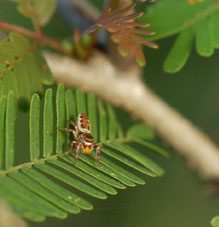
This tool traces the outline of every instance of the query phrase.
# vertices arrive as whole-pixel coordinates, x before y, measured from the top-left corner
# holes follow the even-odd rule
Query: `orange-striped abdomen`
[[[83,132],[84,133],[90,133],[91,127],[88,117],[83,113],[79,113],[77,120],[77,123],[79,131]]]

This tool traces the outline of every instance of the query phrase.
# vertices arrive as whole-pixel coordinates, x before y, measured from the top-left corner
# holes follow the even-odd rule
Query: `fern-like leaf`
[[[144,66],[145,64],[145,59],[144,54],[142,50],[141,45],[147,46],[151,48],[158,48],[158,45],[153,42],[149,41],[142,37],[142,35],[146,35],[146,36],[155,34],[152,30],[147,30],[144,28],[149,26],[149,23],[145,22],[140,22],[136,20],[141,17],[142,13],[134,11],[135,4],[130,4],[124,3],[120,4],[114,11],[109,5],[98,20],[96,24],[90,28],[91,29],[85,32],[93,32],[99,28],[103,28],[112,34],[111,39],[116,43],[118,43],[118,50],[121,55],[125,57],[130,54],[135,56],[136,61],[139,65]]]
[[[0,133],[0,146],[1,150],[0,155],[0,196],[6,199],[13,209],[21,216],[33,221],[42,221],[47,217],[66,218],[68,213],[76,214],[83,210],[91,210],[94,206],[86,199],[90,196],[99,199],[105,199],[110,195],[116,195],[119,189],[124,189],[129,186],[143,185],[146,182],[137,173],[144,174],[148,176],[161,176],[164,172],[162,168],[143,153],[131,145],[134,144],[162,154],[166,156],[166,151],[152,143],[153,135],[151,129],[141,126],[133,126],[127,134],[121,133],[121,127],[117,120],[115,112],[110,105],[103,102],[90,94],[86,95],[79,90],[73,91],[69,89],[66,90],[63,85],[59,85],[55,97],[52,89],[46,90],[44,100],[40,100],[39,94],[34,94],[31,99],[30,112],[29,116],[30,144],[29,162],[14,166],[14,157],[16,144],[14,144],[14,127],[16,123],[16,97],[14,92],[10,92],[7,98],[3,96],[0,100]],[[92,127],[92,133],[96,141],[102,145],[100,163],[95,163],[95,153],[88,156],[79,153],[79,160],[75,161],[73,156],[68,158],[65,151],[68,147],[70,140],[69,136],[58,129],[68,127],[69,121],[75,118],[80,111],[86,113],[89,117]],[[144,130],[147,140],[138,134],[139,127]],[[67,184],[72,190],[66,188]],[[79,192],[83,197],[79,196]]]
[[[191,6],[187,1],[166,0],[157,2],[154,6],[149,7],[148,12],[142,17],[142,21],[147,21],[152,24],[152,29],[156,31],[156,34],[149,39],[152,40],[156,40],[160,39],[177,34],[178,36],[164,63],[164,70],[169,73],[174,73],[179,71],[186,63],[190,55],[194,41],[195,43],[195,47],[198,54],[205,57],[209,57],[214,53],[214,49],[219,47],[219,28],[218,24],[219,18],[219,4],[217,1],[207,0],[203,1],[202,4],[196,4]]]
[[[10,33],[8,38],[0,41],[0,95],[7,95],[10,91],[14,91],[16,95],[20,100],[29,102],[31,96],[33,92],[37,92],[42,93],[43,89],[43,84],[52,84],[53,80],[49,69],[41,54],[35,45],[30,43],[28,39],[21,35],[16,33]]]

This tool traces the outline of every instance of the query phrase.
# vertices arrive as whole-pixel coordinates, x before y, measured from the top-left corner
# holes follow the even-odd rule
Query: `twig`
[[[58,51],[62,52],[64,54],[70,55],[71,53],[71,52],[62,47],[61,42],[58,40],[47,36],[42,33],[37,31],[35,32],[27,29],[23,27],[21,27],[17,25],[8,23],[1,20],[0,21],[0,30],[3,30],[12,32],[16,32],[25,36],[32,38],[40,44],[43,45],[47,45]]]
[[[141,82],[138,76],[132,76],[140,73],[139,68],[135,67],[128,68],[130,70],[125,72],[115,67],[103,54],[95,53],[87,64],[82,63],[70,58],[46,52],[45,51],[44,55],[53,73],[54,77],[57,82],[63,82],[66,86],[73,87],[79,87],[85,91],[92,92],[104,99],[129,110],[131,112],[137,117],[142,120],[156,130],[157,133],[174,148],[187,158],[194,168],[196,168],[204,177],[219,179],[219,150],[210,140],[207,136],[196,128],[186,119],[165,103],[146,86]]]
[[[27,226],[26,222],[15,215],[10,209],[4,201],[0,198],[0,227],[27,227]]]

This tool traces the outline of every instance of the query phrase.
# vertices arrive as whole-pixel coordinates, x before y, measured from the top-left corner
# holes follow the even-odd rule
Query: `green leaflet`
[[[4,165],[3,167],[4,160],[3,162],[4,157],[4,153],[3,153],[5,146],[5,133],[4,135],[5,129],[5,123],[6,107],[6,97],[4,96],[3,95],[0,99],[0,169],[3,169]]]
[[[56,97],[56,108],[57,122],[57,129],[56,146],[56,153],[58,154],[62,153],[64,142],[65,144],[65,138],[63,132],[60,130],[58,129],[64,128],[66,119],[65,112],[66,112],[65,107],[65,92],[64,85],[59,85],[57,90]]]
[[[43,155],[46,159],[47,158],[53,153],[53,136],[54,138],[53,129],[53,93],[52,89],[48,89],[45,94],[44,109],[43,118]]]
[[[219,7],[217,3],[213,1],[209,0],[205,0],[202,4],[197,4],[192,6],[186,1],[164,0],[166,1],[160,1],[155,4],[153,4],[147,8],[147,12],[141,17],[141,20],[149,22],[151,25],[151,29],[157,33],[155,35],[151,36],[150,40],[156,40],[170,36],[178,33],[186,29],[193,28],[194,25],[200,21],[203,20],[214,12],[218,11]]]
[[[201,4],[190,5],[187,1],[164,0],[166,1],[160,1],[153,5],[147,8],[147,12],[141,19],[150,23],[151,25],[151,29],[157,33],[155,35],[151,36],[150,40],[156,40],[178,34],[178,37],[168,55],[164,63],[164,70],[169,73],[174,73],[179,71],[186,63],[190,55],[191,49],[194,40],[195,42],[196,50],[199,55],[207,57],[212,56],[214,49],[218,47],[219,33],[218,25],[219,13],[219,4],[215,1],[210,0],[206,0]],[[192,32],[195,36],[195,39],[192,39]]]
[[[112,194],[112,195],[117,194],[117,191],[112,187],[103,182],[98,179],[96,179],[92,177],[88,174],[81,171],[75,168],[72,164],[70,165],[65,163],[58,160],[50,160],[52,161],[48,161],[48,162],[65,170],[70,173],[79,177],[85,181],[89,183],[95,187],[107,193]]]
[[[30,131],[30,142],[31,140],[30,147],[30,160],[33,161],[37,160],[39,158],[40,154],[40,99],[38,95],[36,94],[34,94],[31,100],[29,125]]]
[[[64,126],[69,127],[70,123],[70,121],[74,121],[77,117],[77,112],[76,105],[75,94],[69,89],[67,89],[65,95],[66,114],[66,125]],[[67,143],[66,143],[69,147],[70,143],[70,136],[68,133],[66,137]]]
[[[26,101],[26,106],[33,92],[38,92],[43,93],[43,84],[52,84],[53,80],[49,69],[40,52],[37,48],[36,44],[32,44],[27,38],[19,34],[15,33],[10,33],[8,38],[1,42],[0,49],[0,79],[3,89],[0,88],[0,93],[6,95],[12,90],[14,91],[17,97],[21,99],[21,103]]]
[[[28,210],[33,211],[37,214],[45,216],[46,215],[56,217],[62,216],[63,214],[60,210],[46,201],[37,197],[34,193],[27,189],[24,185],[20,184],[15,180],[10,178],[11,177],[2,177],[0,178],[1,186],[1,192],[5,194],[9,197],[15,201],[20,205],[21,205],[23,201],[23,207],[25,207],[27,211]],[[39,199],[38,200],[37,204],[33,201],[37,199]],[[28,209],[29,205],[31,208]],[[16,190],[13,189],[16,188]]]
[[[87,99],[88,105],[88,113],[90,122],[92,126],[92,134],[97,141],[98,137],[98,123],[97,106],[97,101],[95,96],[91,94],[88,94],[87,97],[88,101]]]
[[[76,105],[75,94],[71,91],[73,90],[67,89],[66,92],[65,96],[67,116],[67,121],[74,120],[77,118],[77,112]]]
[[[17,113],[16,96],[14,92],[10,92],[7,98],[2,96],[0,100],[0,114],[1,136],[0,144],[2,151],[0,154],[0,196],[6,199],[16,213],[32,221],[43,221],[47,217],[54,217],[62,219],[67,217],[68,213],[76,214],[84,210],[91,210],[94,206],[84,196],[93,197],[97,199],[106,199],[108,195],[116,195],[119,189],[145,184],[142,174],[153,177],[162,175],[163,170],[143,153],[130,146],[131,143],[136,143],[140,146],[164,155],[165,152],[160,148],[151,142],[153,134],[148,127],[145,136],[141,136],[146,126],[135,125],[124,136],[113,109],[110,105],[99,100],[91,94],[87,95],[78,90],[74,91],[67,89],[61,84],[54,91],[50,88],[46,90],[45,95],[42,99],[36,94],[32,95],[31,100],[29,118],[29,124],[30,156],[29,160],[30,161],[14,167],[14,158],[16,150],[16,144],[14,144],[14,133]],[[78,113],[85,112],[90,120],[92,127],[92,132],[95,136],[95,141],[102,146],[100,162],[96,162],[96,155],[94,150],[88,157],[80,153],[77,161],[74,160],[74,149],[71,156],[67,157],[66,152],[69,143],[73,140],[71,133],[60,131],[59,128],[69,127],[69,120],[75,121]],[[144,140],[148,138],[150,142]]]
[[[77,114],[81,113],[85,113],[86,115],[87,111],[87,107],[86,98],[85,94],[81,91],[80,90],[76,90],[75,94],[76,96],[77,113]]]
[[[162,175],[163,175],[164,172],[163,172],[162,168],[161,168],[155,163],[144,155],[131,147],[125,144],[117,142],[108,142],[107,145],[120,152],[130,157],[150,170],[155,174],[159,176]]]
[[[52,176],[69,185],[77,189],[78,190],[83,192],[87,194],[96,198],[102,199],[106,199],[107,198],[106,194],[98,190],[93,187],[86,184],[70,176],[55,168],[51,167],[48,165],[44,165],[40,164],[42,165],[36,165],[35,167],[40,170]]]
[[[211,226],[214,227],[219,227],[219,216],[215,216],[211,221]]]
[[[148,126],[144,124],[136,124],[130,128],[129,129],[127,133],[127,137],[130,138],[136,138],[150,140],[154,139],[155,135],[154,131]]]
[[[12,167],[14,163],[14,135],[15,121],[17,112],[16,99],[15,93],[12,91],[11,91],[8,96],[6,110],[6,121],[5,125],[6,130],[5,147],[5,168],[8,169]]]
[[[90,158],[92,157],[86,156],[81,156],[80,159],[84,161],[86,163],[92,166],[93,166],[100,171],[106,174],[119,181],[123,184],[129,186],[135,186],[135,184],[127,178],[122,175],[115,170],[107,166],[106,163],[104,163],[101,161],[102,162],[97,165],[94,165],[94,159]]]
[[[107,111],[109,115],[109,139],[111,140],[115,139],[117,131],[118,122],[117,122],[114,110],[113,110],[111,105],[107,104]]]
[[[194,34],[193,31],[188,29],[189,30],[182,31],[178,36],[173,46],[167,56],[164,63],[164,71],[168,72],[169,73],[175,73],[182,69],[182,68],[186,63],[190,55],[192,48]]]
[[[20,13],[25,16],[30,18],[33,22],[33,24],[35,20],[39,21],[40,25],[46,25],[54,13],[56,9],[57,4],[57,0],[46,0],[48,1],[40,0],[10,0],[17,4],[17,8]]]
[[[94,177],[95,178],[99,179],[104,182],[116,188],[123,189],[126,187],[118,181],[115,180],[111,178],[106,175],[101,173],[96,170],[91,166],[86,165],[84,162],[78,160],[76,164],[76,167],[80,170]],[[73,163],[73,162],[72,158],[68,158],[64,156],[61,156],[61,160],[62,159],[67,162],[71,164]]]
[[[203,56],[208,57],[212,55],[214,51],[214,49],[211,37],[210,30],[210,26],[208,20],[206,19],[197,24],[196,31],[196,50],[199,55]]]
[[[81,210],[77,207],[69,203],[62,199],[58,196],[53,193],[39,184],[31,178],[19,172],[17,173],[12,173],[8,175],[18,182],[19,182],[29,189],[31,191],[35,193],[45,199],[52,204],[56,205],[58,208],[62,208],[60,209],[61,210],[57,209],[57,216],[59,213],[63,216],[59,216],[62,218],[66,217],[67,214],[63,213],[65,212],[60,212],[63,210],[72,213],[79,213],[80,211]]]
[[[125,177],[131,181],[133,182],[135,182],[130,184],[130,182],[126,183],[128,182],[124,183],[129,186],[135,186],[135,183],[140,184],[145,184],[145,182],[143,180],[132,173],[116,164],[109,159],[105,158],[107,157],[102,157],[102,163],[120,174],[121,175]]]
[[[128,166],[129,166],[138,171],[150,176],[157,176],[155,175],[142,166],[135,162],[134,162],[131,160],[120,155],[115,152],[114,152],[109,148],[103,148],[102,151],[109,156],[112,157],[117,160],[127,165]],[[133,181],[135,181],[134,179]]]
[[[71,192],[65,189],[52,181],[39,172],[34,168],[28,168],[30,169],[26,169],[22,170],[22,172],[34,179],[37,182],[49,190],[65,200],[77,206],[82,209],[89,210],[90,210],[94,207],[91,204],[82,198]]]
[[[219,48],[219,29],[218,24],[219,16],[219,12],[217,12],[219,11],[215,12],[210,16],[209,29],[210,29],[211,41],[214,48]]]
[[[98,101],[97,106],[98,104],[99,120],[99,139],[100,141],[104,141],[106,140],[108,135],[107,136],[108,121],[105,107],[103,102],[99,100]]]
[[[133,138],[132,141],[145,147],[146,148],[150,149],[150,150],[155,152],[165,157],[168,157],[169,155],[169,153],[161,147],[157,145],[147,141],[143,140],[140,138]]]

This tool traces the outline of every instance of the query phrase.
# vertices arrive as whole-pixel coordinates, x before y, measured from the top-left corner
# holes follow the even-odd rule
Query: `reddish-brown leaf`
[[[150,30],[144,29],[150,25],[150,24],[146,22],[140,22],[136,20],[142,16],[143,12],[136,12],[134,8],[135,8],[135,3],[128,4],[123,1],[114,11],[108,6],[99,19],[96,24],[85,32],[91,33],[99,28],[103,28],[112,33],[111,37],[114,42],[119,44],[118,49],[119,53],[123,56],[126,56],[130,54],[134,55],[137,63],[142,66],[145,64],[145,60],[143,52],[141,48],[141,45],[147,46],[151,48],[158,48],[158,45],[155,43],[147,40],[141,35],[152,35],[156,33]],[[137,0],[134,2],[142,2],[146,0]]]
[[[121,56],[125,57],[129,55],[132,49],[132,45],[130,41],[127,39],[123,38],[119,44],[118,46],[118,50]]]
[[[144,66],[146,63],[145,57],[143,52],[140,46],[136,45],[135,46],[135,52],[134,50],[135,58],[136,62],[141,66]]]

